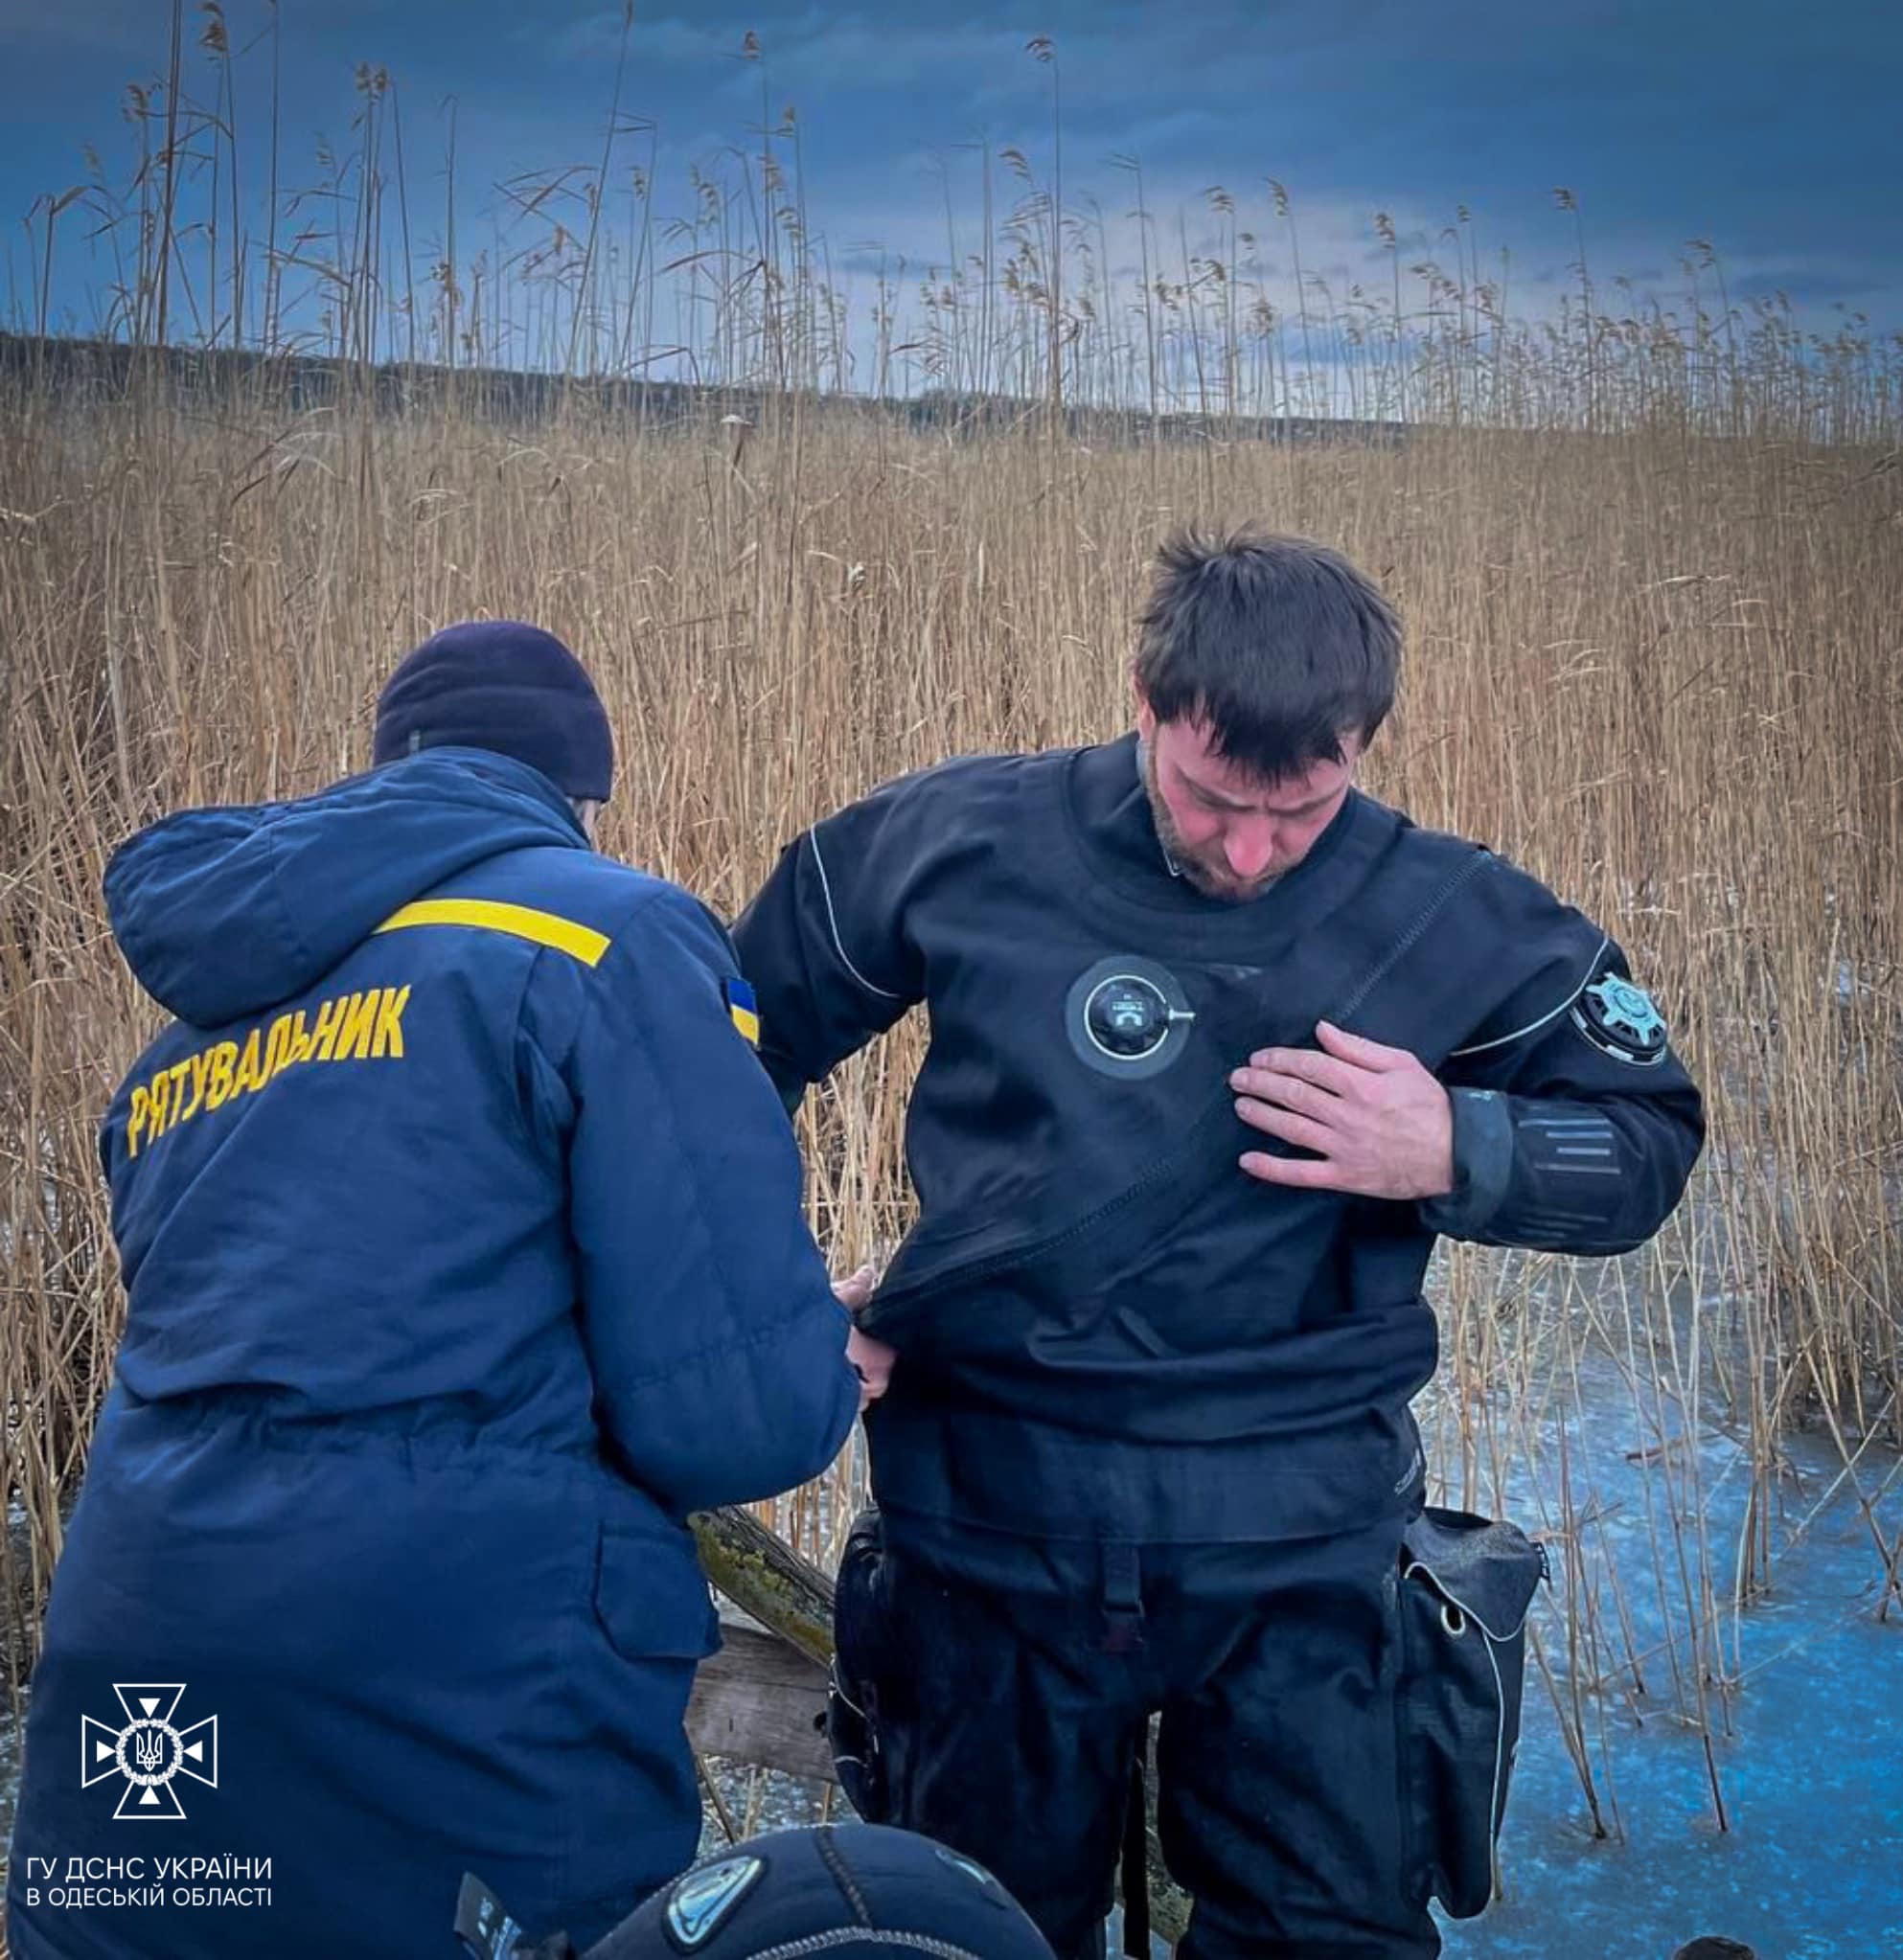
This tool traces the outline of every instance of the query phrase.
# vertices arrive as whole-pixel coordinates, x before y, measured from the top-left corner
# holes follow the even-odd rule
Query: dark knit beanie
[[[509,756],[536,767],[570,799],[607,800],[613,774],[613,739],[602,701],[580,661],[558,638],[540,628],[516,622],[469,622],[443,628],[404,658],[378,698],[373,760],[380,765],[424,749],[447,745],[468,746]]]

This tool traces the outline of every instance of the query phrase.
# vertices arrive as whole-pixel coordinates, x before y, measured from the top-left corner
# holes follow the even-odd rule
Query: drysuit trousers
[[[936,1544],[928,1557],[905,1549],[867,1513],[840,1567],[834,1737],[848,1792],[865,1814],[928,1834],[983,1863],[1016,1894],[1064,1960],[1098,1960],[1137,1759],[1155,1714],[1158,1822],[1166,1864],[1196,1901],[1182,1959],[1403,1960],[1438,1953],[1440,1943],[1409,1851],[1396,1694],[1401,1666],[1396,1573],[1402,1520],[1352,1536],[1263,1547],[1110,1547],[1043,1555],[1035,1584],[1006,1587],[960,1577]]]

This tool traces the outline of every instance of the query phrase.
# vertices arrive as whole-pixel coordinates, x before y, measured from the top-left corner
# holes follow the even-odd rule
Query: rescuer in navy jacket
[[[449,1960],[460,1876],[479,1869],[528,1923],[595,1938],[693,1857],[700,1811],[681,1714],[717,1626],[684,1514],[785,1491],[830,1464],[859,1406],[847,1319],[802,1219],[794,1139],[752,1044],[759,1027],[722,928],[682,890],[595,855],[586,834],[612,766],[607,718],[575,657],[533,627],[453,627],[410,656],[382,697],[374,771],[296,803],[173,815],[127,844],[105,878],[113,930],[139,981],[175,1016],[117,1091],[101,1136],[128,1309],[115,1377],[54,1584],[32,1702],[9,1885],[9,1932],[17,1960],[271,1954]]]
[[[997,1871],[1067,1960],[1099,1951],[1136,1740],[1158,1710],[1162,1845],[1196,1903],[1185,1956],[1423,1955],[1436,1950],[1424,1880],[1444,1818],[1410,1812],[1406,1737],[1397,1743],[1394,1590],[1399,1534],[1421,1503],[1423,1463],[1409,1403],[1435,1368],[1435,1324],[1421,1288],[1435,1236],[1600,1256],[1648,1238],[1677,1202],[1703,1138],[1701,1103],[1617,946],[1533,878],[1469,842],[1422,831],[1353,787],[1354,765],[1394,696],[1400,628],[1377,590],[1335,552],[1250,532],[1172,541],[1160,560],[1137,654],[1138,730],[1103,747],[956,760],[883,786],[793,842],[734,931],[767,1027],[763,1055],[789,1102],[920,1002],[932,1033],[907,1112],[907,1163],[921,1211],[861,1322],[900,1354],[890,1392],[867,1419],[880,1529],[858,1534],[840,1579],[837,1633],[846,1704],[872,1728],[842,1764],[877,1815],[938,1836]]]

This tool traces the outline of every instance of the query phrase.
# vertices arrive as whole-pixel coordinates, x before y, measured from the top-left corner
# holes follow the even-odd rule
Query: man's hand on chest
[[[1267,1183],[1395,1200],[1433,1198],[1454,1187],[1452,1107],[1447,1090],[1413,1054],[1343,1032],[1325,1021],[1317,1026],[1320,1051],[1276,1048],[1258,1051],[1229,1077],[1243,1123],[1314,1155],[1295,1158],[1253,1150],[1241,1155],[1242,1170]]]

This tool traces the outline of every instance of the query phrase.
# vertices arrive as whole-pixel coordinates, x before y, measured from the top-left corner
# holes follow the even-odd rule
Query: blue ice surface
[[[1502,1894],[1480,1919],[1444,1926],[1447,1953],[1478,1960],[1665,1960],[1697,1934],[1723,1935],[1747,1944],[1761,1960],[1878,1955],[1903,1960],[1903,1598],[1885,1591],[1885,1561],[1903,1551],[1903,1462],[1873,1446],[1859,1454],[1854,1481],[1827,1436],[1800,1432],[1783,1438],[1770,1499],[1770,1587],[1735,1604],[1737,1561],[1753,1492],[1744,1442],[1703,1421],[1690,1432],[1680,1408],[1669,1438],[1635,1425],[1632,1396],[1610,1356],[1586,1360],[1567,1427],[1587,1578],[1602,1622],[1616,1618],[1607,1575],[1616,1571],[1630,1636],[1608,1640],[1597,1663],[1600,1693],[1583,1692],[1585,1747],[1605,1833],[1599,1835],[1563,1737],[1555,1699],[1570,1700],[1562,1603],[1555,1593],[1537,1602],[1533,1620],[1558,1685],[1552,1690],[1528,1653],[1522,1738],[1502,1843]],[[1510,1473],[1506,1511],[1535,1530],[1554,1514],[1551,1424],[1535,1466]],[[1708,1585],[1716,1603],[1716,1640],[1694,1641],[1686,1597]],[[1621,1662],[1635,1647],[1643,1657],[1643,1693]],[[1671,1512],[1702,1523],[1674,1532]]]
[[[1567,1428],[1574,1529],[1583,1542],[1584,1582],[1605,1624],[1617,1621],[1610,1576],[1616,1572],[1630,1639],[1609,1632],[1601,1654],[1579,1661],[1587,1759],[1605,1833],[1597,1835],[1554,1700],[1573,1702],[1567,1672],[1566,1558],[1553,1543],[1554,1582],[1533,1609],[1555,1687],[1527,1654],[1522,1735],[1502,1844],[1502,1894],[1480,1918],[1440,1924],[1450,1960],[1663,1960],[1697,1935],[1722,1935],[1748,1945],[1760,1960],[1903,1959],[1903,1600],[1885,1594],[1880,1535],[1892,1560],[1903,1550],[1903,1462],[1872,1446],[1859,1456],[1854,1487],[1828,1438],[1801,1433],[1783,1438],[1772,1503],[1770,1589],[1733,1607],[1734,1568],[1751,1493],[1748,1453],[1739,1440],[1701,1422],[1694,1451],[1682,1425],[1662,1456],[1611,1361],[1595,1356],[1579,1366],[1577,1402],[1544,1424],[1537,1464],[1516,1463],[1500,1512],[1549,1539],[1556,1517],[1556,1426]],[[1702,1648],[1692,1637],[1682,1573],[1716,1596],[1718,1635]],[[1692,1719],[1702,1679],[1711,1752]],[[1623,1663],[1633,1648],[1643,1657],[1643,1693]],[[1721,1831],[1711,1790],[1714,1771],[1726,1817]],[[1674,1533],[1671,1512],[1703,1521]],[[1109,1951],[1121,1951],[1114,1919]]]
[[[1723,1934],[1750,1945],[1761,1960],[1807,1960],[1831,1954],[1903,1956],[1903,1616],[1892,1603],[1889,1625],[1875,1621],[1875,1591],[1849,1576],[1854,1541],[1820,1547],[1819,1570],[1784,1580],[1806,1587],[1802,1601],[1775,1599],[1746,1611],[1743,1630],[1746,1681],[1731,1698],[1731,1734],[1712,1743],[1729,1829],[1717,1829],[1702,1738],[1666,1715],[1614,1721],[1612,1778],[1625,1840],[1596,1839],[1544,1683],[1532,1681],[1502,1845],[1502,1895],[1480,1919],[1446,1926],[1446,1952],[1484,1960],[1598,1955],[1604,1960],[1665,1960],[1694,1934]],[[1862,1563],[1878,1567],[1870,1538],[1861,1536]]]
[[[1846,1487],[1800,1530],[1783,1530],[1769,1594],[1724,1617],[1723,1660],[1736,1680],[1723,1695],[1708,1682],[1710,1763],[1702,1735],[1678,1714],[1662,1652],[1649,1665],[1647,1697],[1627,1693],[1587,1706],[1588,1752],[1603,1816],[1616,1804],[1617,1834],[1597,1836],[1546,1683],[1529,1661],[1523,1736],[1502,1846],[1502,1895],[1481,1918],[1446,1927],[1447,1952],[1481,1960],[1538,1955],[1664,1960],[1695,1934],[1723,1934],[1751,1946],[1761,1960],[1808,1960],[1828,1954],[1903,1956],[1903,1606],[1892,1595],[1888,1619],[1879,1619],[1884,1566],[1855,1495]],[[1742,1516],[1743,1478],[1708,1483],[1707,1539],[1722,1593]],[[1658,1605],[1637,1597],[1634,1546],[1619,1560],[1638,1615]],[[1903,1522],[1894,1500],[1878,1516],[1892,1546]],[[1894,1466],[1865,1461],[1865,1488],[1877,1491]],[[1683,1625],[1644,1629],[1679,1642],[1682,1664],[1690,1665]],[[1827,1489],[1829,1464],[1814,1453],[1814,1474]],[[1714,1771],[1726,1819],[1721,1831],[1712,1788]]]

